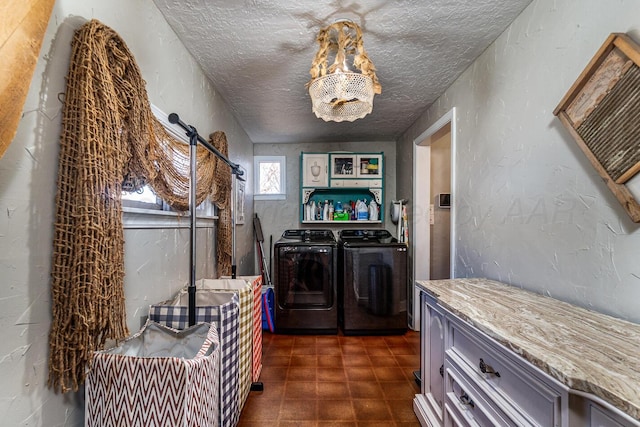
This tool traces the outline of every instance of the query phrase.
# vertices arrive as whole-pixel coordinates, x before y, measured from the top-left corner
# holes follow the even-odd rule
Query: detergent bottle
[[[368,209],[365,201],[358,200],[356,204],[357,216],[357,220],[367,220],[368,218]]]
[[[369,215],[369,220],[373,221],[377,221],[379,216],[379,210],[377,204],[374,199],[372,200],[369,205],[368,211]]]

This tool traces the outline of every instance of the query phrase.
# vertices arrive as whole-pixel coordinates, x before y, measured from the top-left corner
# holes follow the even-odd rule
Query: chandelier
[[[381,86],[375,73],[375,68],[364,49],[361,28],[352,21],[344,20],[330,25],[320,31],[317,38],[319,46],[310,70],[311,78],[307,85],[312,102],[312,110],[318,118],[328,121],[340,122],[345,121],[352,122],[365,116],[372,111],[374,94],[381,94]],[[332,65],[328,66],[329,55],[335,55]],[[351,69],[347,63],[352,57]]]

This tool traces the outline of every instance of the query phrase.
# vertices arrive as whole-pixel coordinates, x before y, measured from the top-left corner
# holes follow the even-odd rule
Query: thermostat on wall
[[[436,196],[437,207],[443,209],[449,209],[451,205],[450,204],[450,193],[441,193]]]

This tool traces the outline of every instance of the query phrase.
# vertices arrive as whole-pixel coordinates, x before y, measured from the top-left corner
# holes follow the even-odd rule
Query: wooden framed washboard
[[[634,222],[640,222],[640,204],[626,184],[640,171],[640,47],[625,34],[612,33],[598,51],[553,112],[568,130],[586,156]]]

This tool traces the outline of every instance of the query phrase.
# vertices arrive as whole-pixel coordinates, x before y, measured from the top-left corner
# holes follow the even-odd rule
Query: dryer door
[[[307,246],[287,245],[278,247],[276,252],[277,272],[275,289],[276,293],[276,303],[283,309],[330,309],[334,304],[333,252],[334,248],[330,246]]]

